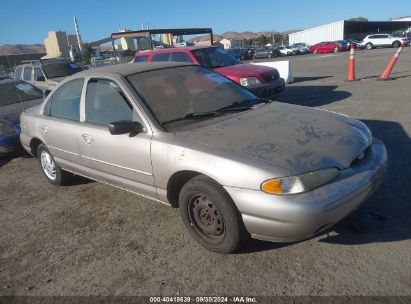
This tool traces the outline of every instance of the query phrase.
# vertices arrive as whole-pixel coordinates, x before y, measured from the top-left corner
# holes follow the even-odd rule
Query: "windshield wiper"
[[[258,104],[263,103],[267,103],[271,102],[269,100],[259,99],[245,99],[247,100],[242,100],[236,101],[233,103],[227,106],[217,109],[218,113],[219,112],[236,111],[247,110],[252,108]]]
[[[183,117],[181,117],[166,121],[161,123],[161,125],[165,125],[176,122],[181,121],[195,119],[200,119],[214,116],[219,113],[215,112],[217,111],[213,111],[211,112],[206,112],[190,113]]]

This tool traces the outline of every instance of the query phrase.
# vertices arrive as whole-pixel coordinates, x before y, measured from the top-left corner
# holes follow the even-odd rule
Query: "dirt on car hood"
[[[185,140],[202,144],[233,153],[233,158],[237,154],[279,166],[297,174],[329,167],[336,167],[340,169],[348,168],[354,159],[362,153],[372,142],[371,131],[362,123],[349,117],[322,110],[274,102],[254,110],[240,113],[223,120],[190,130],[175,132],[178,137]]]

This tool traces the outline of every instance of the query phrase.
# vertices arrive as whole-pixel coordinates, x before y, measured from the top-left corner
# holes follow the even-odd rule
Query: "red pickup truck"
[[[285,86],[285,81],[279,75],[278,71],[274,68],[249,64],[244,64],[222,49],[217,47],[186,47],[184,48],[169,48],[138,52],[135,55],[134,62],[144,62],[167,61],[187,62],[201,65],[211,69],[236,82],[244,86],[261,98],[269,98],[278,93],[283,91]]]

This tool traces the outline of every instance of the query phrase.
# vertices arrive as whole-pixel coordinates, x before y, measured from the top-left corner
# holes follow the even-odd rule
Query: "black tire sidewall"
[[[180,215],[186,228],[194,239],[204,247],[212,251],[220,253],[230,253],[235,252],[248,237],[248,234],[242,221],[241,215],[229,196],[221,186],[212,180],[204,176],[198,176],[188,181],[180,191],[179,200]],[[224,227],[225,233],[223,239],[217,243],[212,243],[208,242],[192,227],[188,211],[189,199],[198,194],[205,195],[216,207],[222,215],[224,223]]]

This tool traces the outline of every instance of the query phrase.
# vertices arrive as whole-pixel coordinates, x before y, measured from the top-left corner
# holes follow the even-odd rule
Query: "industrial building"
[[[368,35],[378,33],[392,33],[400,31],[406,31],[411,28],[411,21],[400,19],[387,21],[355,21],[343,20],[313,28],[289,34],[289,44],[300,43],[305,43],[312,45],[324,41],[331,41],[349,39],[361,40]]]

